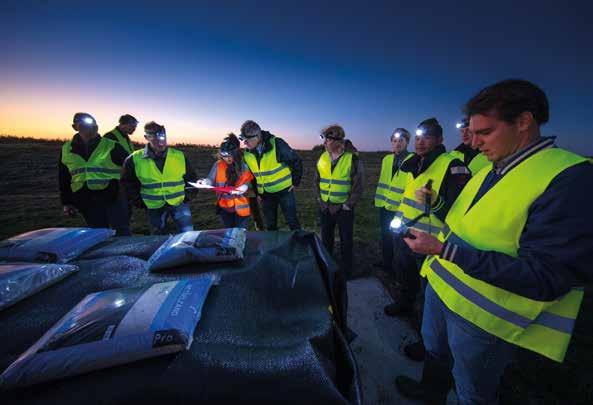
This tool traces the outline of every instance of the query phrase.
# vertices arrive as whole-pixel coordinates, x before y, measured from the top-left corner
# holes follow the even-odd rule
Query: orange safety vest
[[[218,206],[228,212],[233,212],[242,217],[250,216],[250,208],[248,198],[244,195],[233,195],[226,193],[217,193],[218,199]],[[227,184],[227,180],[226,173],[227,165],[224,160],[219,160],[217,163],[217,168],[215,182],[215,186],[219,187],[230,186],[237,187],[250,182],[254,178],[250,170],[246,170],[241,174],[235,185]]]

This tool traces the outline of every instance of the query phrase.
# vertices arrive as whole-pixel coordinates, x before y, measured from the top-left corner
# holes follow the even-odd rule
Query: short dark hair
[[[139,121],[133,116],[129,114],[124,114],[126,115],[122,115],[119,119],[119,124],[124,125],[130,124],[137,125]]]
[[[514,123],[517,118],[524,112],[531,112],[536,122],[540,125],[545,124],[549,119],[549,105],[547,97],[544,91],[534,84],[526,80],[518,79],[507,79],[484,88],[469,100],[464,107],[464,112],[468,117],[479,114],[485,115],[496,114],[497,118],[509,123]]]
[[[160,131],[164,130],[164,126],[163,126],[159,124],[154,121],[149,121],[151,122],[146,123],[144,129],[145,129],[145,133],[150,134],[155,134]]]

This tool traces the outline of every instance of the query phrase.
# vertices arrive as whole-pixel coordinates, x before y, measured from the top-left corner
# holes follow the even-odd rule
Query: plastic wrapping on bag
[[[215,263],[241,260],[244,256],[243,251],[245,246],[246,236],[246,231],[242,228],[230,228],[224,229],[201,231],[191,231],[172,236],[152,255],[148,261],[148,269],[152,271],[179,266],[191,263]]]
[[[214,275],[206,275],[198,278],[154,284],[148,287],[110,290],[88,295],[47,332],[28,350],[15,361],[0,377],[0,388],[4,389],[30,385],[127,363],[141,359],[185,350],[190,347],[196,326],[201,316],[202,308],[211,286],[218,277]]]
[[[110,229],[98,228],[47,228],[21,234],[0,242],[0,260],[34,262],[65,263],[74,259],[88,249],[92,247],[114,235],[114,231]]]
[[[7,264],[0,264],[0,310],[8,307],[25,298],[30,296],[43,289],[57,282],[72,273],[78,271],[78,267],[74,265],[56,264],[9,263]]]

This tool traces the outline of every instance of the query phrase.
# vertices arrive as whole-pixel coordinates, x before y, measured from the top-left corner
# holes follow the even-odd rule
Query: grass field
[[[49,227],[72,226],[85,226],[81,217],[67,218],[63,216],[58,193],[57,162],[61,142],[7,137],[0,137],[0,160],[3,164],[3,173],[0,182],[0,240],[27,231]],[[518,363],[509,369],[505,376],[504,403],[531,404],[593,404],[593,308],[592,289],[590,285],[586,290],[585,298],[565,363],[558,364],[524,351],[519,354]],[[355,229],[354,264],[355,274],[359,275],[376,273],[377,269],[372,265],[380,260],[378,213],[373,206],[373,197],[379,175],[382,153],[361,152],[360,156],[366,170],[366,191],[355,213]],[[299,218],[304,229],[318,232],[317,206],[312,190],[314,164],[320,152],[298,151],[304,162],[303,182],[296,190]],[[200,191],[193,198],[191,205],[195,229],[209,229],[221,227],[219,219],[214,212],[215,197],[208,191]],[[206,147],[182,146],[199,176],[205,177],[214,161],[215,149]],[[132,229],[135,234],[148,234],[146,215],[141,210],[134,210]]]

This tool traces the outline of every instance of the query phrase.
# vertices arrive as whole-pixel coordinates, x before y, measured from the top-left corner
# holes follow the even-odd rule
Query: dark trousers
[[[347,210],[341,209],[333,214],[326,210],[320,210],[321,235],[324,246],[333,255],[335,228],[337,224],[338,227],[340,242],[341,266],[347,277],[352,275],[353,245],[353,236],[354,214],[353,210]]]
[[[127,205],[127,201],[120,195],[114,202],[109,203],[102,200],[91,200],[83,206],[77,207],[85,220],[88,227],[95,228],[113,228],[116,232],[116,236],[127,236],[131,235]]]
[[[278,215],[278,206],[280,206],[286,222],[291,230],[297,230],[301,228],[297,216],[294,190],[285,189],[276,193],[266,193],[262,196],[263,204],[263,209],[266,226],[266,230],[273,231],[278,229],[277,223]]]
[[[381,235],[382,241],[382,254],[384,271],[393,276],[395,276],[393,265],[395,244],[396,242],[394,233],[390,229],[390,224],[395,214],[395,213],[384,208],[379,209]]]
[[[227,212],[221,209],[219,215],[223,224],[224,228],[242,228],[247,229],[249,221],[249,216],[240,216],[233,212]]]
[[[421,265],[425,257],[414,253],[408,246],[401,237],[394,237],[394,263],[396,278],[400,285],[400,300],[406,305],[413,306],[416,300],[418,294],[421,290],[421,278],[419,273]]]

